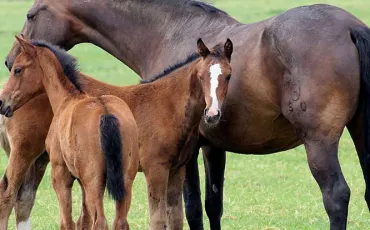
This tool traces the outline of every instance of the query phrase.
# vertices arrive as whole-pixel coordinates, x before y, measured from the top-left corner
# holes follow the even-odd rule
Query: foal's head
[[[231,78],[231,74],[232,70],[230,63],[231,57],[233,50],[233,45],[230,39],[227,40],[223,47],[219,45],[210,50],[206,46],[200,38],[197,44],[198,49],[198,53],[201,55],[201,59],[199,63],[200,67],[198,69],[198,76],[201,82],[205,98],[206,103],[206,107],[204,111],[204,115],[205,123],[209,125],[216,125],[220,121],[221,115],[221,108],[222,104],[227,92],[229,82]]]
[[[43,77],[45,73],[40,64],[40,59],[39,57],[41,52],[47,51],[47,50],[35,46],[29,41],[23,39],[23,37],[16,37],[17,40],[21,48],[21,52],[16,58],[13,66],[10,72],[9,78],[0,96],[0,113],[10,118],[13,114],[13,112],[19,108],[31,99],[45,91],[42,82]],[[53,60],[49,58],[49,63]]]

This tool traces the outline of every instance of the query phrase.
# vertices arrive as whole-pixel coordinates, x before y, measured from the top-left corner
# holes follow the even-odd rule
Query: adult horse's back
[[[206,209],[212,229],[220,229],[220,220],[222,213],[223,180],[225,161],[225,150],[248,154],[261,154],[272,153],[292,148],[304,142],[307,151],[310,168],[321,189],[325,206],[329,216],[332,229],[345,229],[348,209],[349,189],[342,175],[337,156],[338,142],[344,128],[347,124],[355,142],[367,185],[369,172],[363,154],[365,137],[363,133],[365,97],[360,100],[360,69],[359,57],[356,44],[362,55],[362,79],[366,81],[367,49],[367,27],[352,15],[336,7],[325,5],[318,5],[295,8],[280,15],[264,21],[246,25],[240,23],[214,8],[192,1],[172,1],[157,0],[147,1],[144,8],[140,0],[131,5],[131,10],[125,10],[126,1],[122,1],[122,5],[107,4],[99,5],[102,1],[90,1],[85,5],[77,4],[73,5],[57,4],[59,10],[49,12],[47,7],[35,5],[36,18],[30,16],[31,21],[26,24],[25,30],[28,37],[48,40],[68,48],[79,42],[92,42],[102,47],[127,64],[145,79],[171,63],[175,63],[189,54],[191,42],[194,37],[204,37],[207,43],[214,44],[229,37],[233,40],[236,51],[232,59],[233,73],[227,98],[222,109],[222,122],[219,127],[214,128],[201,125],[201,131],[204,137],[203,150],[207,173],[206,186]],[[185,195],[188,221],[192,229],[202,229],[199,186],[196,159],[188,167]],[[34,27],[40,18],[53,12],[59,17],[54,17],[49,23],[55,22],[56,18],[67,25],[85,25],[84,30],[75,30],[82,27],[67,26],[70,33],[58,34],[64,39],[56,39],[54,31],[26,30]],[[109,15],[113,20],[102,20],[108,7],[113,15]],[[7,58],[9,67],[14,52]],[[146,37],[141,32],[148,28]],[[108,33],[116,30],[123,33]],[[174,50],[174,44],[181,48]],[[156,39],[169,42],[156,42]],[[110,21],[114,24],[105,24]]]

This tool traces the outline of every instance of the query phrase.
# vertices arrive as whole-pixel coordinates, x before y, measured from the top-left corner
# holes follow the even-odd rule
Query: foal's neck
[[[143,111],[154,111],[154,114],[150,115],[153,119],[165,119],[169,118],[178,122],[189,124],[195,122],[199,122],[202,112],[205,107],[205,103],[201,84],[197,77],[197,73],[194,67],[198,64],[197,60],[151,83],[149,83],[132,86],[121,87],[121,92],[119,96],[128,104],[134,115],[140,121],[141,120],[148,121],[148,113],[143,113]],[[173,125],[180,125],[179,123]]]
[[[63,103],[69,101],[70,99],[83,97],[84,93],[79,91],[69,80],[65,75],[63,70],[61,66],[58,61],[51,58],[47,58],[46,56],[41,56],[40,54],[39,58],[41,67],[43,71],[43,78],[42,82],[45,90],[47,94],[54,114],[57,114]],[[51,62],[57,62],[55,63],[49,63]],[[50,65],[54,67],[50,68]]]
[[[68,11],[72,13],[76,23],[80,23],[83,29],[78,30],[76,37],[82,39],[78,42],[90,42],[102,48],[120,60],[127,65],[144,79],[147,79],[163,70],[168,64],[175,63],[186,58],[191,53],[195,51],[194,47],[196,39],[201,37],[207,42],[218,42],[225,39],[230,34],[229,30],[239,23],[227,15],[220,13],[213,13],[207,12],[199,7],[187,5],[181,1],[163,0],[134,0],[116,1],[110,0],[106,1],[96,0],[88,1],[72,1]]]

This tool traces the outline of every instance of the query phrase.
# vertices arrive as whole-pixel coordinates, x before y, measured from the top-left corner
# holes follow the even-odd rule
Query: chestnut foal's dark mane
[[[197,53],[193,53],[184,60],[180,62],[174,64],[170,66],[165,69],[159,74],[147,80],[141,80],[140,83],[143,84],[150,83],[155,81],[159,79],[168,75],[178,69],[198,59],[201,56]]]
[[[170,66],[165,69],[159,74],[147,80],[141,80],[140,83],[143,84],[150,83],[155,81],[166,76],[180,68],[185,66],[201,57],[200,56],[198,53],[194,53],[190,55],[184,60]],[[212,49],[210,54],[209,55],[219,58],[223,56],[224,55],[223,50],[223,48],[221,44],[218,44]]]
[[[32,40],[32,44],[39,47],[43,47],[49,49],[56,57],[60,63],[64,72],[64,73],[67,78],[79,92],[83,93],[82,87],[79,81],[79,73],[77,60],[72,56],[68,54],[65,50],[59,47],[60,46],[53,45],[44,41]]]

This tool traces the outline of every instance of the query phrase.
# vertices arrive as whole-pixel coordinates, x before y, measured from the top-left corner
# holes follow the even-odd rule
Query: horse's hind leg
[[[284,107],[285,115],[293,125],[298,135],[304,144],[306,149],[308,162],[311,172],[318,184],[322,193],[324,205],[330,221],[330,230],[345,230],[347,223],[348,207],[350,196],[350,190],[344,178],[339,164],[338,153],[338,144],[344,128],[353,114],[355,109],[355,105],[349,105],[343,102],[351,103],[349,100],[343,100],[342,96],[346,96],[345,92],[334,96],[311,94],[312,96],[293,103],[288,104],[293,110]],[[300,106],[305,102],[307,107]],[[321,100],[321,98],[327,98],[327,100]],[[326,108],[321,110],[315,108]],[[310,106],[315,104],[316,106]]]
[[[108,226],[107,221],[104,214],[104,208],[103,204],[104,192],[103,175],[97,175],[90,177],[95,179],[89,180],[89,181],[83,178],[81,178],[81,180],[82,186],[85,191],[86,199],[86,206],[93,223],[92,229],[95,230],[108,230]]]
[[[308,138],[304,140],[309,166],[312,174],[320,187],[322,193],[324,205],[330,220],[330,229],[346,229],[348,211],[348,207],[350,196],[350,190],[345,180],[340,167],[338,157],[338,150],[339,138],[332,139],[325,136],[318,135],[312,138]]]
[[[86,230],[91,229],[92,225],[92,217],[90,217],[87,207],[86,202],[86,196],[85,191],[82,186],[80,181],[77,182],[79,182],[82,194],[82,199],[81,210],[79,218],[77,222],[77,229],[80,230]]]
[[[60,220],[60,229],[75,229],[75,225],[72,219],[72,202],[71,195],[74,178],[69,171],[66,165],[62,161],[56,162],[51,161],[52,165],[52,183],[58,199],[59,204]],[[54,154],[54,152],[51,153]]]
[[[182,195],[182,190],[185,174],[185,167],[183,167],[171,173],[170,173],[168,182],[167,199],[167,215],[168,229],[173,230],[179,230],[183,229],[183,215],[182,198],[181,193]]]
[[[347,126],[349,132],[351,136],[355,146],[358,156],[363,173],[365,181],[366,186],[365,195],[365,199],[369,210],[370,212],[370,166],[365,164],[364,163],[364,149],[365,151],[364,144],[365,139],[364,134],[364,113],[363,106],[361,103],[359,107],[356,112],[356,113],[350,122]]]
[[[138,154],[138,150],[130,151],[126,149],[123,153],[132,152],[131,156],[129,157],[126,155],[123,160],[124,164],[124,196],[122,200],[116,202],[116,214],[115,219],[113,225],[113,230],[129,230],[129,225],[127,219],[128,213],[130,208],[132,197],[132,186],[138,170],[139,164]],[[128,164],[125,162],[129,162]]]
[[[35,163],[30,166],[24,179],[22,185],[18,191],[17,200],[15,206],[15,210],[17,226],[18,229],[30,229],[30,220],[29,220],[32,209],[34,205],[37,190],[40,183],[44,175],[47,165],[49,162],[49,157],[47,152],[44,152],[36,161]]]

